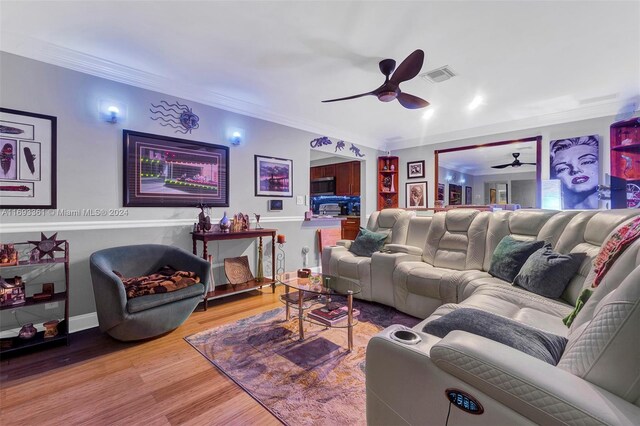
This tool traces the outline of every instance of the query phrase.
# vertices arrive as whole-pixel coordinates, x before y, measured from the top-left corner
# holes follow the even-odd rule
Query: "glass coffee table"
[[[361,286],[357,283],[344,278],[329,275],[313,274],[306,278],[301,278],[295,272],[282,274],[276,280],[285,286],[285,293],[280,297],[286,307],[286,321],[291,320],[291,309],[297,310],[297,316],[300,341],[304,340],[304,325],[305,321],[325,327],[334,328],[346,328],[348,335],[348,351],[353,350],[353,328],[357,323],[357,319],[353,315],[353,295],[361,292]],[[332,312],[346,311],[346,314],[336,319],[319,317],[318,314],[330,315],[330,312],[325,313],[330,307]],[[346,296],[346,305],[342,305],[331,300],[332,296]]]

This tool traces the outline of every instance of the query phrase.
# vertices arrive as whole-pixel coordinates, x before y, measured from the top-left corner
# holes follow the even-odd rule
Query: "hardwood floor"
[[[3,360],[0,364],[0,425],[118,424],[173,425],[179,424],[208,425],[262,425],[281,424],[278,420],[182,339],[186,336],[280,306],[277,296],[282,290],[280,286],[273,295],[269,287],[265,289],[210,302],[206,312],[199,307],[182,326],[167,335],[143,342],[131,343],[118,342],[94,329],[72,334],[71,346],[61,346]]]

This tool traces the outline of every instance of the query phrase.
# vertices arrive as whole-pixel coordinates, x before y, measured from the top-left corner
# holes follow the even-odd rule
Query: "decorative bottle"
[[[220,230],[223,232],[228,232],[230,227],[230,222],[225,211],[219,223]]]

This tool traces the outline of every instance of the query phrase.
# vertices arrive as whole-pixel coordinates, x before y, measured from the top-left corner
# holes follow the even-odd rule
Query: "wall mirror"
[[[495,204],[518,204],[523,208],[541,207],[541,136],[522,139],[498,142],[439,150],[435,150],[435,193],[437,194],[438,186],[445,187],[443,205],[472,205],[477,206]],[[459,196],[459,187],[466,188]]]

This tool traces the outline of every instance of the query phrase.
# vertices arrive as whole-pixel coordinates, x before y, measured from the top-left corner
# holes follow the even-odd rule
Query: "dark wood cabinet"
[[[311,180],[323,178],[328,177],[336,177],[336,169],[334,164],[329,165],[310,167],[310,178]]]
[[[319,167],[311,167],[310,170],[310,180],[315,180],[321,178],[322,178],[322,171],[323,167],[321,166],[317,166]]]
[[[359,196],[361,187],[360,185],[361,169],[361,165],[360,161],[351,161],[353,162],[340,163],[335,165],[336,177],[336,195],[343,196]]]
[[[360,222],[360,218],[354,218],[350,217],[342,221],[341,226],[341,238],[348,240],[354,240],[359,232]]]

